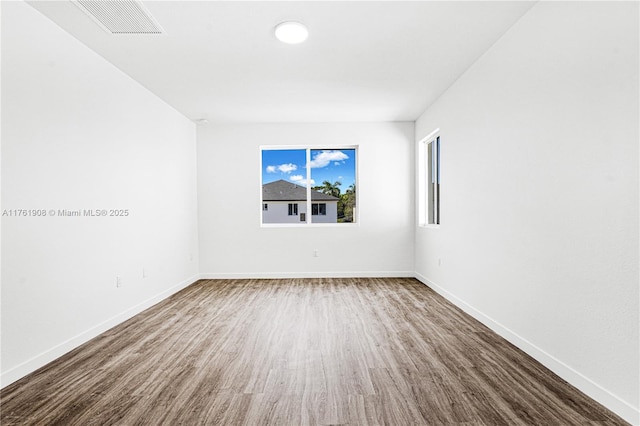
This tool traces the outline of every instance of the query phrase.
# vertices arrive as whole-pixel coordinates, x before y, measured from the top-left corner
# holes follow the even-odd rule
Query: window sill
[[[303,223],[261,223],[260,226],[262,228],[328,228],[326,227],[343,228],[358,227],[360,223],[309,223],[311,224]]]
[[[420,228],[429,229],[439,229],[441,225],[439,224],[420,224],[419,226]]]

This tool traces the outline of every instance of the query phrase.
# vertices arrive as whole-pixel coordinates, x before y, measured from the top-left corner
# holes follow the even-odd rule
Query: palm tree
[[[356,187],[354,182],[353,184],[350,185],[346,191],[346,193],[350,193],[355,195],[356,191]]]
[[[340,198],[338,210],[342,212],[342,217],[341,222],[354,222],[354,214],[353,212],[356,205],[356,188],[355,184],[351,184],[345,192]]]
[[[341,189],[340,191],[341,182],[337,181],[333,184],[329,181],[323,181],[322,186],[316,186],[311,189],[313,189],[332,196],[340,199]]]

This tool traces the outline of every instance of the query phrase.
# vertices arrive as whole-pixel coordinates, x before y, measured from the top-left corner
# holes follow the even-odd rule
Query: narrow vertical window
[[[427,224],[440,224],[440,140],[439,136],[427,143],[427,156],[426,163],[428,168],[427,173],[427,219]]]

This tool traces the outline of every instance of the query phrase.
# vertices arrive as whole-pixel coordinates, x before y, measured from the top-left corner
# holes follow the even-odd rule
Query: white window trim
[[[356,151],[355,166],[355,180],[357,187],[357,204],[360,204],[360,180],[359,169],[360,145],[338,144],[323,144],[321,145],[260,145],[258,154],[260,167],[258,191],[259,189],[259,195],[258,199],[261,206],[263,204],[262,197],[262,171],[264,166],[262,162],[262,150],[298,150],[307,149],[307,165],[310,161],[310,154],[312,150],[317,150],[328,149],[332,150],[347,149],[352,149]],[[360,208],[355,209],[356,222],[352,223],[313,223],[309,219],[305,222],[293,223],[263,223],[262,209],[260,207],[259,222],[260,228],[317,228],[336,227],[341,228],[360,227]],[[310,185],[307,189],[307,212],[311,212],[311,202]],[[310,168],[307,168],[307,180],[311,179],[311,173]],[[311,213],[306,217],[311,219]]]
[[[429,144],[441,136],[440,128],[436,128],[426,136],[419,140],[416,147],[417,151],[417,168],[418,172],[416,177],[417,181],[416,188],[417,210],[417,226],[426,229],[439,229],[442,224],[433,224],[428,222],[428,209],[427,182],[427,176],[429,169],[427,162],[427,152]],[[440,208],[442,207],[440,202]]]

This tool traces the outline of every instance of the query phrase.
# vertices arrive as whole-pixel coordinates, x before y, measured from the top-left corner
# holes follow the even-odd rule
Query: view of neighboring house
[[[315,190],[311,190],[311,218],[307,218],[307,188],[284,180],[279,180],[270,183],[264,184],[262,188],[262,223],[298,223],[305,222],[309,220],[313,223],[337,223],[337,208],[338,198]]]

